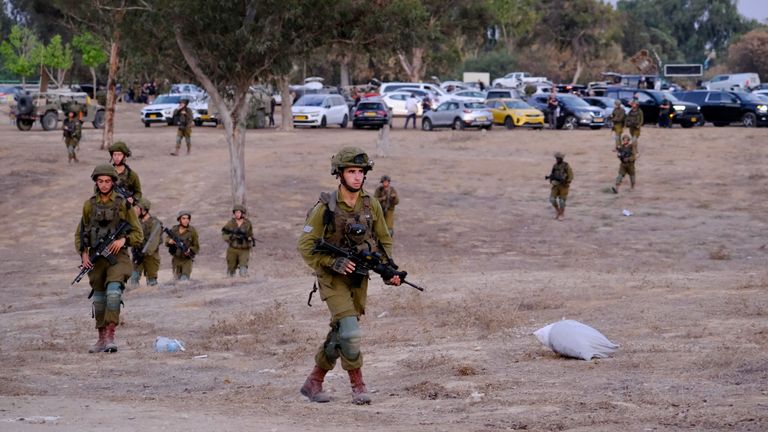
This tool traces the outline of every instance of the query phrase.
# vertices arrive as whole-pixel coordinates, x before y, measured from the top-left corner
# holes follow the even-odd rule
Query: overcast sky
[[[741,14],[749,18],[755,19],[763,23],[768,23],[768,0],[737,0],[738,8]],[[612,5],[616,6],[617,0],[605,0]]]

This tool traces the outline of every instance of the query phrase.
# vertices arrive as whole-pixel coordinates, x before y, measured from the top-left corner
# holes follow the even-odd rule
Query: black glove
[[[347,265],[351,262],[351,260],[345,257],[338,257],[334,262],[332,269],[338,273],[343,274],[347,274],[347,268],[346,270]]]

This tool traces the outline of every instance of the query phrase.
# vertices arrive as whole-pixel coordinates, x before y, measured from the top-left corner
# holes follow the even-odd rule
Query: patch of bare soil
[[[313,279],[295,249],[306,212],[321,192],[335,187],[328,159],[342,145],[359,145],[375,155],[376,131],[328,129],[248,131],[246,153],[248,206],[258,239],[248,279],[225,279],[224,244],[218,235],[231,210],[228,153],[221,128],[195,127],[191,156],[170,157],[176,131],[163,125],[146,128],[138,120],[138,105],[120,105],[116,137],[127,142],[135,155],[128,162],[139,174],[155,214],[170,226],[180,208],[190,208],[203,245],[189,283],[173,283],[165,249],[159,286],[128,289],[118,334],[119,353],[89,356],[87,349],[95,339],[86,282],[70,287],[79,261],[72,242],[82,204],[92,192],[91,169],[109,158],[99,147],[100,132],[86,126],[78,164],[68,165],[60,132],[20,132],[4,120],[0,129],[0,325],[4,330],[0,346],[0,431],[152,430],[395,431],[599,430],[768,430],[768,294],[766,279],[766,130],[741,128],[643,129],[636,190],[607,193],[619,167],[608,131],[403,131],[400,119],[391,133],[391,154],[377,159],[367,187],[372,190],[380,175],[389,173],[402,198],[397,211],[395,250],[398,263],[428,291],[388,287],[374,276],[369,291],[368,313],[363,319],[366,381],[373,398],[372,406],[352,406],[348,377],[339,367],[327,376],[330,404],[311,404],[297,392],[313,364],[313,354],[327,331],[327,309],[316,295],[311,309],[305,304]],[[587,362],[561,358],[539,344],[531,331],[565,317],[592,325],[622,347],[612,358]],[[546,181],[555,151],[564,151],[576,174],[564,221],[555,221]],[[186,352],[156,354],[151,348],[157,335],[183,340]]]

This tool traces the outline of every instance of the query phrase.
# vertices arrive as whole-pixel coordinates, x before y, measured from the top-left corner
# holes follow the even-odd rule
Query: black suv
[[[606,121],[605,115],[602,109],[590,105],[578,96],[567,94],[557,94],[560,110],[556,125],[557,129],[564,128],[570,130],[576,129],[579,126],[587,126],[593,129],[600,129],[605,125]],[[548,115],[547,104],[548,94],[535,94],[528,99],[528,103]]]
[[[716,126],[724,126],[738,121],[746,127],[763,126],[768,125],[768,104],[751,94],[741,92],[697,90],[676,93],[677,97],[683,100],[699,104],[705,121],[711,122]]]
[[[665,96],[672,106],[671,114],[673,124],[679,124],[684,128],[689,128],[702,122],[702,116],[700,108],[697,104],[680,100],[670,92],[626,87],[607,87],[603,96],[615,99],[619,99],[625,106],[629,106],[631,100],[636,97],[643,112],[644,123],[648,124],[650,123],[657,124],[659,117],[659,107]]]
[[[391,112],[385,103],[379,98],[367,98],[360,101],[353,112],[353,128],[370,127],[380,129],[388,124],[391,128],[392,115]]]

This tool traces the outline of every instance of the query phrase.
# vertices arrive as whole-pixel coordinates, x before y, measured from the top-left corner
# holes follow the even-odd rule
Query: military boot
[[[106,329],[105,346],[103,351],[113,353],[118,351],[118,347],[114,340],[115,336],[115,332],[116,324],[114,323],[108,323]]]
[[[309,398],[311,402],[325,403],[330,401],[330,397],[322,388],[322,384],[327,371],[317,366],[315,366],[303,385],[300,390],[301,394]]]
[[[89,349],[88,353],[94,353],[103,352],[106,347],[106,328],[98,328],[98,339],[96,343]]]
[[[129,284],[135,286],[137,286],[139,283],[141,275],[141,273],[137,271],[133,271],[129,280]]]
[[[248,271],[247,267],[244,267],[242,266],[238,268],[240,277],[248,277]]]
[[[365,384],[363,380],[361,368],[350,370],[348,372],[351,384],[353,396],[352,402],[357,405],[370,404],[371,400],[367,392]]]

